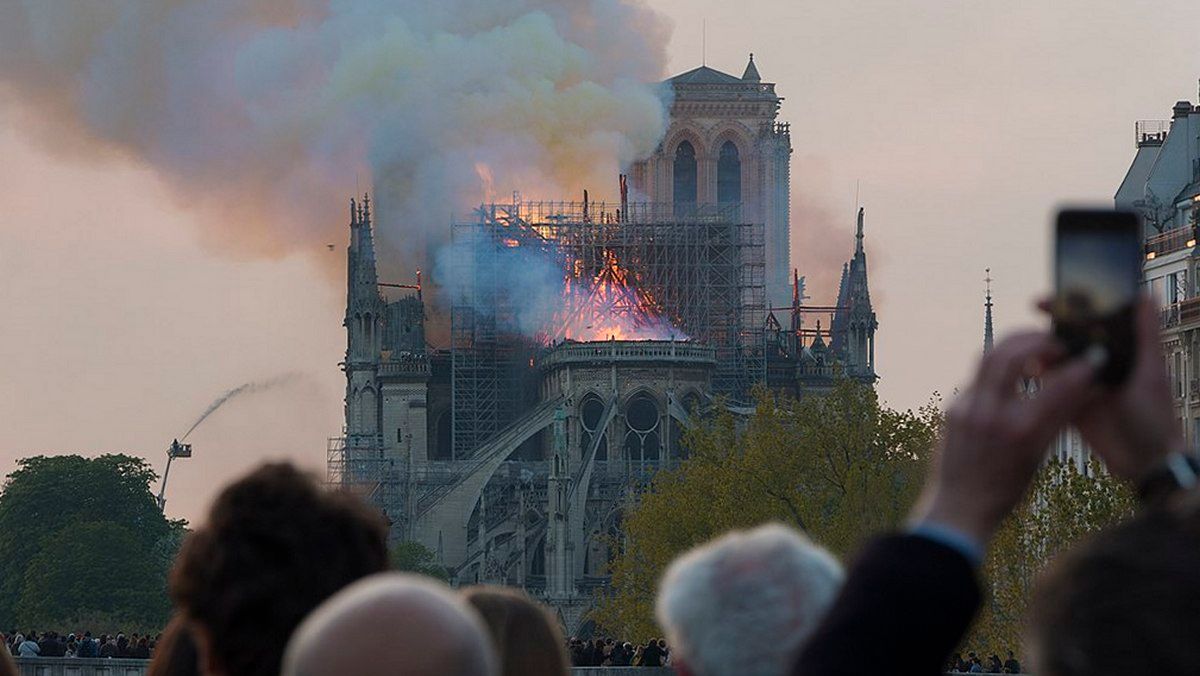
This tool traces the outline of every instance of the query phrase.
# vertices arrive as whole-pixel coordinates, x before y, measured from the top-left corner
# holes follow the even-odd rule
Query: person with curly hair
[[[226,487],[214,501],[205,523],[186,539],[170,577],[171,596],[184,615],[196,643],[201,673],[237,676],[279,673],[284,648],[294,630],[315,607],[350,583],[387,568],[386,525],[381,517],[351,495],[325,491],[313,478],[286,463],[264,465]]]

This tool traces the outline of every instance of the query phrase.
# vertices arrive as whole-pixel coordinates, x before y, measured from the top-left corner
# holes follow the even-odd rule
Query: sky
[[[1048,289],[1050,221],[1060,202],[1109,203],[1132,158],[1134,120],[1167,118],[1176,99],[1196,100],[1200,55],[1193,38],[1200,25],[1200,2],[1164,0],[1149,10],[1143,3],[1070,0],[998,3],[969,0],[838,3],[694,0],[651,0],[648,4],[671,23],[666,76],[706,64],[739,76],[751,51],[762,76],[785,98],[780,118],[792,124],[793,253],[815,301],[827,301],[840,266],[852,251],[856,193],[866,210],[866,246],[878,319],[877,358],[881,395],[893,407],[913,407],[965,384],[982,344],[984,268],[991,267],[998,335],[1037,322],[1031,302]],[[144,457],[161,471],[167,448],[219,394],[245,383],[290,376],[272,389],[248,394],[218,411],[192,434],[196,456],[173,466],[166,512],[196,522],[220,485],[266,459],[291,459],[320,474],[326,460],[326,439],[341,429],[344,290],[336,276],[344,241],[331,253],[320,241],[266,255],[213,246],[206,221],[218,215],[181,198],[152,167],[120,152],[88,156],[67,152],[30,132],[11,107],[0,106],[0,456],[0,473],[10,473],[17,458],[36,454],[126,452]],[[219,215],[237,220],[236,208]]]

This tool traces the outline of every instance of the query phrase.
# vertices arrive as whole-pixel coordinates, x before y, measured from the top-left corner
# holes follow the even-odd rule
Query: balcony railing
[[[1164,307],[1160,312],[1161,321],[1163,329],[1178,327],[1192,328],[1190,327],[1200,326],[1200,297],[1195,297]]]
[[[1197,226],[1186,226],[1178,228],[1171,229],[1147,239],[1145,245],[1145,253],[1148,260],[1163,255],[1195,246],[1197,239]]]
[[[1170,129],[1170,121],[1166,120],[1140,120],[1135,123],[1135,139],[1137,147],[1150,146],[1161,146],[1164,142]]]

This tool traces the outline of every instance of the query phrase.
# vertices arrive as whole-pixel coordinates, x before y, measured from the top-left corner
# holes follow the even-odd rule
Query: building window
[[[1184,385],[1185,375],[1182,363],[1182,352],[1175,352],[1173,355],[1173,378],[1175,385],[1175,394],[1176,398],[1182,398],[1184,393]]]
[[[685,214],[693,211],[697,200],[697,166],[695,149],[691,143],[685,140],[678,145],[675,154],[673,169],[673,203],[676,214]]]
[[[650,395],[642,393],[635,396],[627,406],[625,416],[628,429],[624,442],[626,456],[633,464],[657,464],[660,458],[659,417],[658,405]]]
[[[1165,288],[1165,277],[1158,277],[1150,280],[1150,289],[1151,295],[1157,302],[1160,308],[1168,305]]]
[[[598,432],[603,436],[604,430],[599,429],[605,408],[604,402],[594,395],[586,398],[580,408],[580,414],[583,431],[582,439],[584,450],[590,447],[594,435]],[[598,441],[595,457],[595,461],[607,461],[607,439],[603,437]]]
[[[738,148],[732,141],[727,141],[720,147],[717,168],[717,202],[724,204],[741,202],[741,163]]]

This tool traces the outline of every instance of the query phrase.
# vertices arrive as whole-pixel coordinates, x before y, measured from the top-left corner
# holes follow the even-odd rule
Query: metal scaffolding
[[[383,513],[389,524],[389,536],[393,538],[400,537],[407,521],[403,496],[402,484],[405,479],[403,471],[382,450],[380,443],[371,443],[352,436],[329,438],[327,448],[327,484],[331,489],[351,492],[378,508]]]
[[[515,252],[554,261],[565,274],[590,279],[616,258],[636,288],[652,299],[656,310],[691,339],[714,347],[718,358],[712,389],[735,400],[744,400],[754,384],[765,380],[765,260],[763,225],[741,222],[739,205],[694,205],[683,212],[671,205],[643,203],[616,205],[597,202],[535,202],[485,205],[476,210],[474,220],[453,225],[455,293],[451,304],[452,408],[455,457],[463,458],[510,422],[527,406],[533,374],[529,359],[539,347],[520,314],[528,298],[513,298]]]

